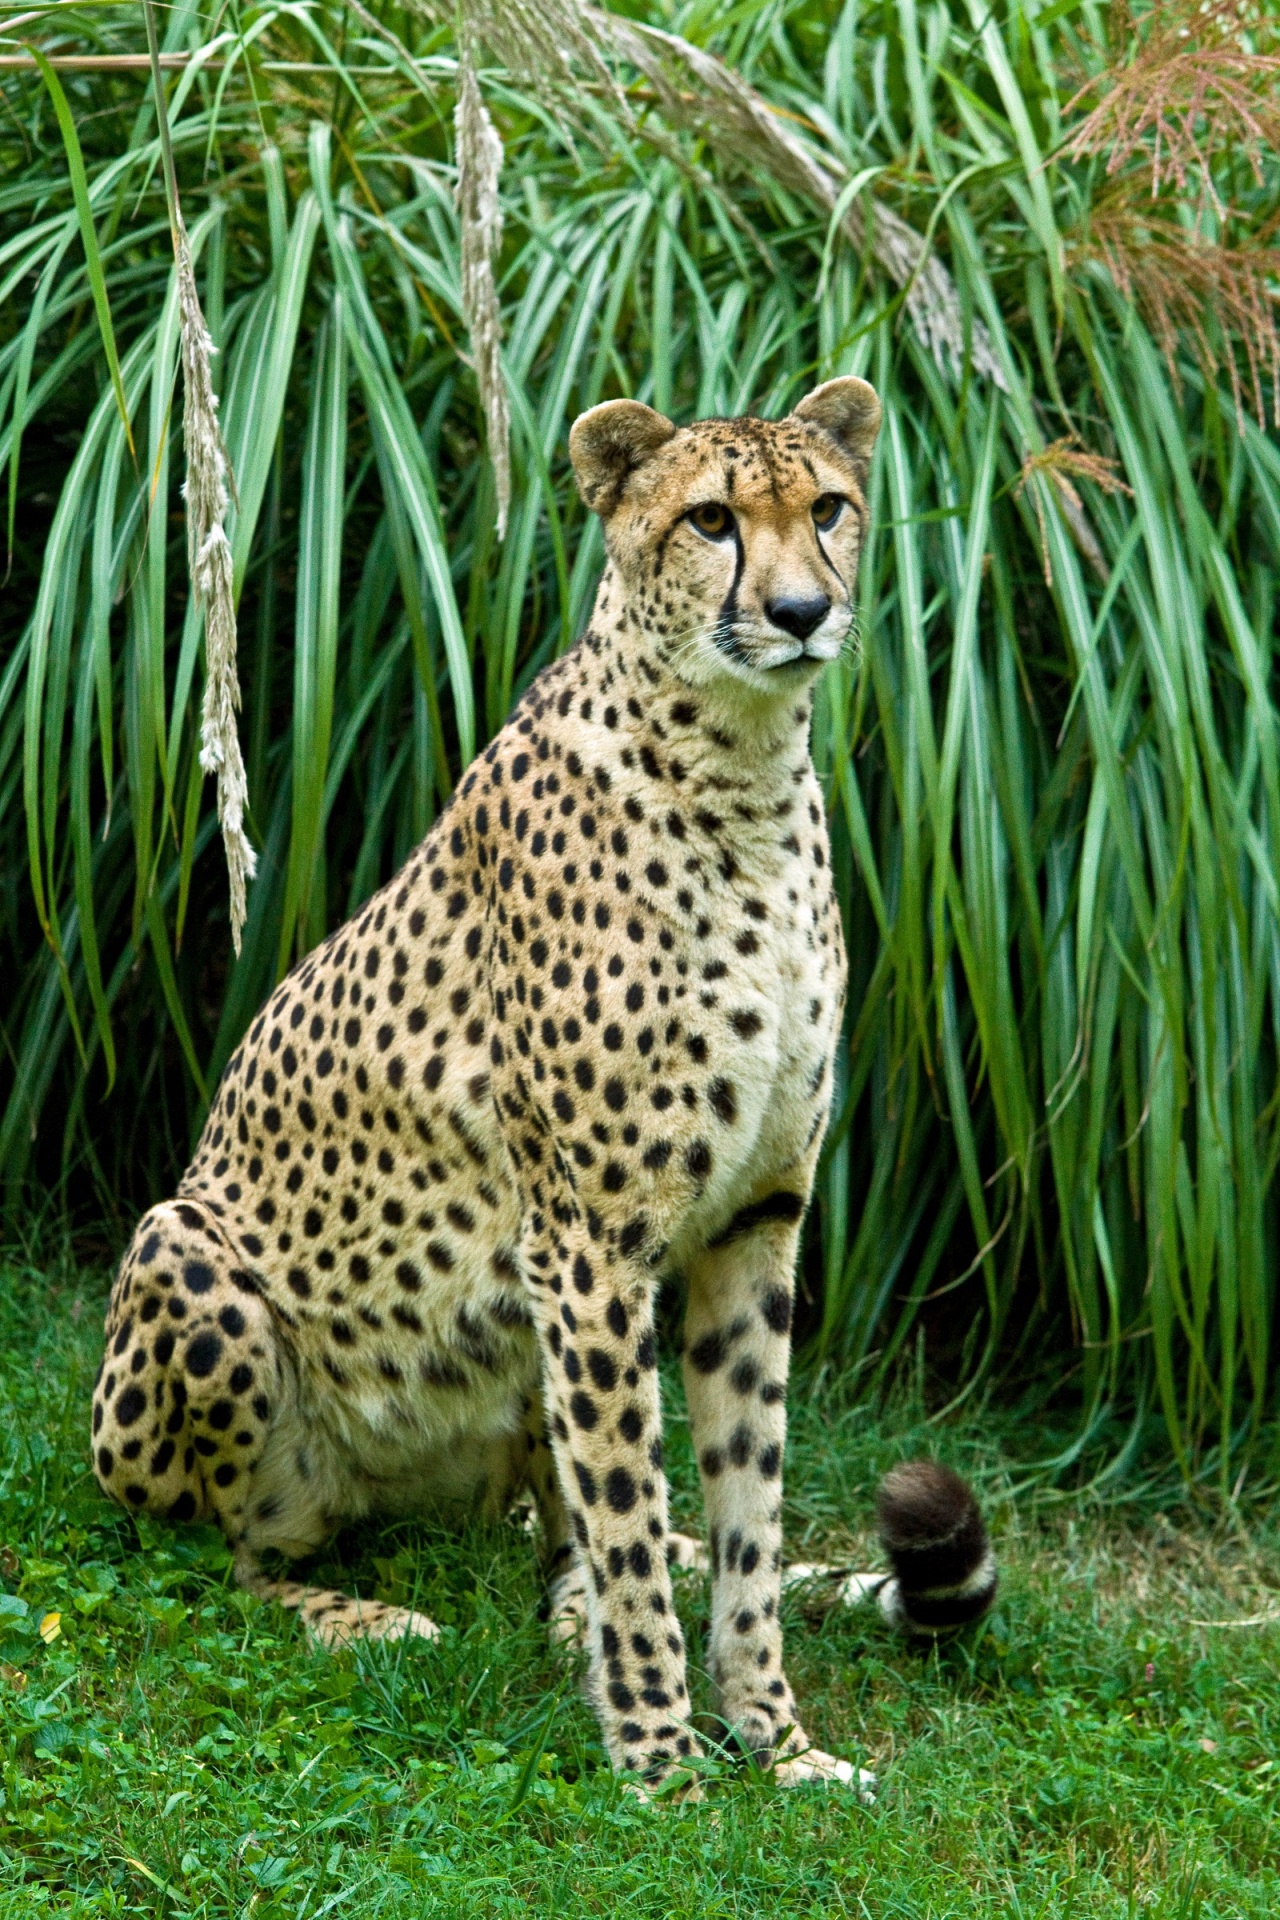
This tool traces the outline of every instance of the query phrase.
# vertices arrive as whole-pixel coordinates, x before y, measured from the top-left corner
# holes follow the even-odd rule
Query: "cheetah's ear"
[[[599,404],[578,417],[571,430],[569,440],[570,455],[579,491],[587,508],[607,519],[619,503],[627,478],[678,431],[669,419],[638,401],[620,399]]]
[[[873,388],[865,381],[853,375],[830,380],[812,391],[794,408],[794,416],[826,431],[853,460],[864,476],[869,463],[881,422],[881,404]]]

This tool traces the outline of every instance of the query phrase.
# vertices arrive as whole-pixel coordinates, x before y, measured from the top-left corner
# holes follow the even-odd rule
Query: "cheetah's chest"
[[[838,918],[828,893],[813,900],[788,872],[765,893],[768,915],[749,963],[737,959],[724,980],[717,1010],[722,1019],[715,1059],[730,1090],[724,1111],[732,1110],[733,1125],[716,1131],[717,1163],[706,1189],[674,1238],[673,1252],[678,1260],[719,1229],[735,1211],[778,1186],[805,1177],[799,1172],[822,1134],[832,1095],[832,1060],[844,1001],[845,959]]]
[[[814,936],[815,922],[805,909],[792,907],[788,916],[785,902],[770,956],[773,964],[761,993],[769,1012],[758,1065],[760,1129],[750,1167],[754,1177],[780,1172],[804,1154],[813,1137],[815,1125],[820,1126],[830,1100],[830,1059],[843,998],[844,964],[836,927],[834,939],[829,931],[825,944]]]

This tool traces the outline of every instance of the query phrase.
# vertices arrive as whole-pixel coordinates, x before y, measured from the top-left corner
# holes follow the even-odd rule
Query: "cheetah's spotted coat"
[[[265,1578],[259,1555],[309,1553],[340,1523],[448,1497],[501,1509],[522,1490],[536,1498],[552,1572],[580,1568],[599,1714],[614,1763],[659,1777],[693,1751],[683,1642],[671,1601],[653,1300],[664,1271],[687,1281],[686,1387],[709,1524],[713,1593],[709,1665],[740,1743],[795,1774],[851,1772],[808,1748],[783,1667],[780,1621],[782,1471],[794,1256],[827,1115],[846,973],[821,795],[808,752],[811,683],[847,637],[879,402],[860,380],[821,387],[785,421],[709,421],[681,430],[635,402],[610,402],[577,422],[571,446],[583,498],[604,517],[609,558],[587,633],[539,677],[402,872],[280,984],[228,1066],[179,1193],[143,1218],[115,1285],[93,1415],[95,1467],[104,1489],[133,1508],[222,1524],[245,1583],[298,1606],[320,1634],[433,1632],[421,1617]]]

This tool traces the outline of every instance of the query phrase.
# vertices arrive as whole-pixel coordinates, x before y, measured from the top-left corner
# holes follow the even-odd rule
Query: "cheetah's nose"
[[[832,604],[829,596],[825,594],[806,596],[781,596],[765,601],[765,613],[772,624],[801,641],[806,640],[825,618]]]

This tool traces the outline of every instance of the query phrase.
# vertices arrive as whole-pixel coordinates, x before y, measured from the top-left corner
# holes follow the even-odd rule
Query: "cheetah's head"
[[[855,575],[866,523],[864,488],[882,411],[875,391],[863,380],[846,376],[817,387],[784,420],[707,420],[682,428],[635,400],[606,401],[578,418],[570,434],[570,454],[585,505],[601,516],[610,559],[645,628],[685,679],[704,685],[727,675],[758,689],[789,695],[838,655],[853,625]]]

